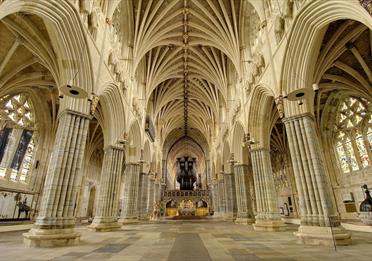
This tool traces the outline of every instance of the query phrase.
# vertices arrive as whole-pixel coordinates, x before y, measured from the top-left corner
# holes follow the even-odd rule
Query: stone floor
[[[236,225],[231,223],[219,222],[174,221],[166,223],[127,225],[121,231],[100,233],[89,231],[84,226],[77,229],[82,232],[82,239],[80,245],[76,246],[47,249],[26,248],[23,244],[21,235],[24,231],[0,233],[0,260],[14,261],[19,260],[35,261],[40,260],[51,260],[55,261],[70,260],[170,260],[174,261],[189,260],[195,261],[202,260],[253,260],[287,261],[296,260],[335,260],[339,261],[346,260],[356,261],[361,260],[372,260],[372,233],[353,232],[353,246],[337,247],[336,251],[332,248],[308,246],[297,244],[292,232],[296,230],[295,225],[290,226],[287,232],[254,232],[250,226]]]

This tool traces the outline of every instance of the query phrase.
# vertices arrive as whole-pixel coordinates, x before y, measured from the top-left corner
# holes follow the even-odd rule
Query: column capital
[[[107,145],[104,149],[105,152],[109,150],[115,150],[124,151],[124,147],[122,145],[118,144],[110,144],[112,145]]]
[[[234,158],[234,153],[231,153],[230,159],[228,161],[232,168],[234,167],[234,166],[237,162]]]
[[[59,119],[66,114],[70,114],[74,115],[91,120],[93,117],[91,115],[82,113],[80,112],[68,109],[64,109],[64,110],[58,113],[57,119]]]
[[[217,175],[217,180],[223,180],[224,174],[223,170],[222,172],[221,170]]]
[[[262,29],[263,28],[267,27],[267,20],[263,20],[260,25]]]
[[[298,120],[302,118],[308,118],[312,120],[313,121],[315,121],[315,116],[313,114],[306,112],[308,113],[304,113],[291,116],[283,118],[282,121],[285,125],[288,122],[290,122]]]
[[[258,145],[256,146],[252,146],[252,147],[250,151],[252,152],[267,151],[268,151],[269,153],[270,149],[266,147],[263,147]]]
[[[243,167],[247,167],[250,165],[246,164],[236,164],[235,163],[234,168]]]
[[[132,166],[139,166],[139,164],[138,163],[131,162],[124,164],[127,166],[131,165]]]

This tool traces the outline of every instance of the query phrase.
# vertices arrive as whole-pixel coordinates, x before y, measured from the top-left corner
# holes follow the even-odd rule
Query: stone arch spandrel
[[[293,26],[289,34],[289,40],[283,61],[283,68],[281,76],[281,91],[284,97],[299,89],[308,89],[308,98],[303,106],[298,106],[296,102],[287,102],[284,107],[286,116],[294,115],[307,112],[313,113],[313,92],[312,88],[316,63],[325,28],[332,22],[343,19],[348,19],[357,21],[372,29],[372,20],[370,14],[360,5],[358,1],[328,0],[326,1],[312,1],[307,4],[296,17],[293,22]]]

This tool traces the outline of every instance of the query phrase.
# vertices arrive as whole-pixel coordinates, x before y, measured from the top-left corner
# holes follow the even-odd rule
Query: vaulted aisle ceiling
[[[134,19],[133,60],[134,72],[138,72],[141,62],[145,63],[146,100],[152,102],[155,123],[158,127],[158,133],[164,141],[170,133],[179,137],[186,135],[191,137],[194,133],[203,134],[209,142],[214,133],[219,114],[220,107],[226,106],[229,81],[228,74],[240,75],[240,49],[238,32],[240,1],[232,0],[171,0],[140,0],[133,1]],[[197,132],[189,131],[197,128]]]

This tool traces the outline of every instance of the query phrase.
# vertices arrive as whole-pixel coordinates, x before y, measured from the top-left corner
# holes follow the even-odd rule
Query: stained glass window
[[[338,108],[335,125],[336,136],[336,153],[339,160],[341,170],[345,173],[362,169],[371,165],[372,141],[372,104],[365,99],[353,97],[348,97],[342,101]]]
[[[347,137],[345,145],[345,150],[349,165],[350,165],[352,171],[358,170],[359,169],[355,155],[355,153],[352,146],[352,143]]]
[[[364,141],[363,135],[359,132],[357,132],[356,137],[356,143],[359,154],[360,160],[361,158],[361,163],[363,167],[367,167],[370,163],[367,150],[366,145]]]
[[[21,169],[20,171],[21,173],[20,177],[20,181],[25,182],[30,172],[33,161],[32,160],[35,148],[35,139],[31,139],[31,140],[28,145],[25,156],[24,156]]]
[[[0,113],[1,125],[0,134],[1,138],[0,147],[0,177],[16,182],[22,181],[23,182],[27,181],[33,161],[32,160],[35,150],[35,137],[37,133],[35,127],[35,121],[33,105],[29,97],[24,94],[18,94],[13,96],[8,95],[0,98]],[[8,142],[10,140],[13,142]]]
[[[347,157],[346,156],[345,151],[343,147],[343,144],[339,142],[337,146],[337,151],[339,159],[341,164],[341,168],[344,173],[346,173],[350,171]]]

